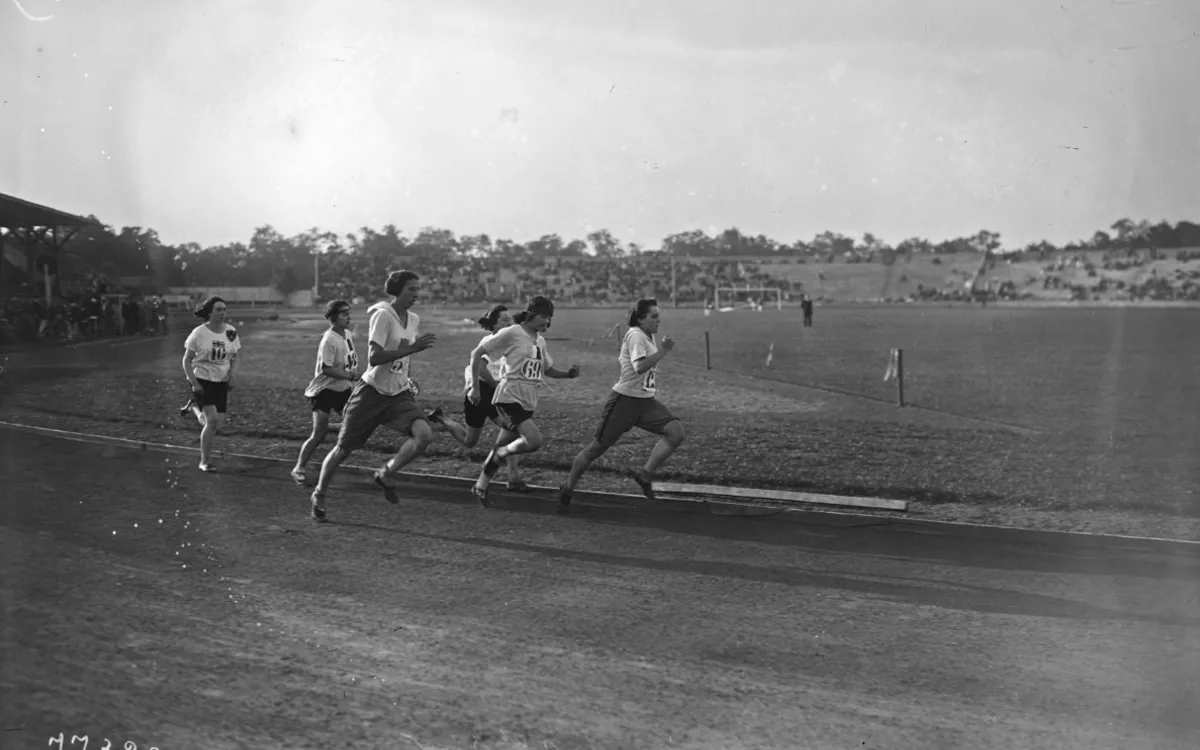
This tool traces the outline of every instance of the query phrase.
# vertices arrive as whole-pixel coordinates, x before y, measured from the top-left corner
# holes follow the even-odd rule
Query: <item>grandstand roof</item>
[[[0,226],[8,229],[46,227],[79,227],[100,224],[95,220],[78,216],[8,195],[0,192]]]

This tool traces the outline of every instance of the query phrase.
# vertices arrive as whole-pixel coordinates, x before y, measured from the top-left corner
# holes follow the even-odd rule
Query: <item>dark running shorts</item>
[[[471,402],[468,395],[464,395],[464,415],[467,426],[478,429],[483,428],[488,420],[498,420],[498,412],[492,401],[495,393],[495,387],[487,382],[480,381],[480,401],[478,405]]]
[[[193,398],[202,410],[208,406],[214,406],[219,414],[223,414],[227,412],[228,396],[228,382],[217,382],[196,378],[201,387],[201,392],[193,394]]]
[[[504,429],[510,432],[518,432],[517,427],[524,422],[532,419],[534,413],[515,403],[505,402],[494,404],[497,414],[496,423]]]
[[[613,445],[630,429],[637,427],[655,434],[663,434],[666,426],[677,419],[667,407],[655,398],[635,398],[612,391],[605,405],[594,439],[603,445]]]
[[[406,391],[394,396],[383,395],[367,383],[359,381],[352,390],[343,412],[343,418],[338,437],[337,445],[345,450],[352,451],[362,448],[378,426],[385,425],[402,434],[411,435],[412,427],[417,421],[426,420],[426,416],[417,405],[413,393]]]
[[[341,391],[337,391],[328,389],[324,389],[318,392],[316,396],[309,398],[314,412],[319,411],[328,414],[332,411],[336,411],[343,414],[353,389],[351,388]]]

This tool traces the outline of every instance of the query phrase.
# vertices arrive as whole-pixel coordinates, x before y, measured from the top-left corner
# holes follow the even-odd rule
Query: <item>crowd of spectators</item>
[[[449,264],[445,260],[423,263],[419,257],[395,261],[421,274],[422,296],[445,303],[468,305],[540,294],[565,303],[582,305],[620,303],[646,295],[670,300],[672,285],[672,257],[661,253],[645,253],[635,256],[611,257],[583,256],[554,256],[517,261],[485,257],[466,257]],[[681,256],[675,259],[675,285],[680,303],[701,303],[712,298],[714,288],[740,286],[779,288],[789,293],[800,288],[767,272],[754,262]],[[343,298],[358,304],[377,298],[379,280],[387,271],[377,260],[348,254],[328,257],[321,271],[318,294],[321,299]]]
[[[124,293],[103,277],[92,277],[89,286],[77,286],[52,293],[50,304],[32,288],[23,288],[6,300],[2,316],[5,322],[4,337],[22,340],[41,339],[75,340],[89,338],[141,335],[165,335],[168,328],[168,312],[166,300],[160,295],[146,295],[136,292]]]

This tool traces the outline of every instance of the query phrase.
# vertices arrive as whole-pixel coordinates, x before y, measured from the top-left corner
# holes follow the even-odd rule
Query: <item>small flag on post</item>
[[[769,346],[768,353],[766,359],[766,368],[771,369],[773,362],[773,358],[774,342],[772,341]]]
[[[898,349],[891,349],[889,361],[883,380],[887,382],[897,377],[898,373]]]

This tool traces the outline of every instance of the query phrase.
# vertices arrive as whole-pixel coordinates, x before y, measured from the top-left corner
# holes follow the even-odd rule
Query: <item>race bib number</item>
[[[346,358],[347,370],[353,373],[357,371],[358,363],[356,351],[350,350],[347,354]]]
[[[395,373],[402,373],[407,374],[408,362],[408,356],[394,360],[390,364],[390,372]],[[399,341],[400,346],[408,346],[411,342],[405,338]]]
[[[213,341],[210,350],[209,359],[213,361],[223,361],[227,359],[227,349],[224,341]]]
[[[541,380],[543,376],[543,362],[539,360],[527,360],[524,364],[522,370],[523,377],[530,380]]]
[[[412,394],[416,396],[420,394],[420,387],[417,381],[410,379],[409,382]]]
[[[643,383],[643,387],[645,390],[652,391],[656,389],[656,371],[652,369],[645,374]]]

